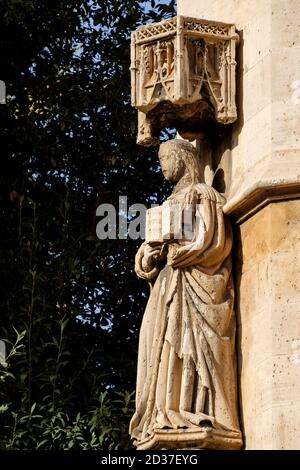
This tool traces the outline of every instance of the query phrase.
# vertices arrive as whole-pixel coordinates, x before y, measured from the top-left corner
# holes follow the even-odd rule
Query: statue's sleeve
[[[175,268],[182,268],[195,265],[201,265],[206,268],[220,264],[226,255],[230,252],[231,246],[229,247],[227,239],[227,231],[222,208],[222,205],[208,198],[200,198],[199,202],[196,206],[195,217],[195,235],[191,242],[185,242],[176,248],[171,249],[168,258],[168,264]],[[231,234],[229,237],[231,244]]]

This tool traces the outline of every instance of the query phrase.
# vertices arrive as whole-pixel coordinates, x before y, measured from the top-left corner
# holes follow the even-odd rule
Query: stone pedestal
[[[137,446],[137,450],[161,450],[165,449],[184,450],[201,450],[205,449],[216,450],[238,450],[242,447],[241,433],[232,431],[230,432],[222,430],[218,430],[211,428],[199,430],[199,426],[194,428],[175,430],[168,429],[158,430],[155,432],[154,436],[144,441]]]
[[[227,198],[225,212],[231,216],[236,225],[236,284],[238,297],[237,306],[239,326],[238,335],[241,417],[247,449],[300,449],[300,401],[299,397],[300,377],[300,209],[300,94],[300,4],[299,0],[186,0],[178,0],[178,15],[236,24],[241,40],[237,55],[237,97],[238,119],[225,139],[213,148],[212,157],[213,168]]]

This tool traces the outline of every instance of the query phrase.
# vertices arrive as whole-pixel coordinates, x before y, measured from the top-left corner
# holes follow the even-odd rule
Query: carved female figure
[[[179,205],[184,209],[188,204],[192,209],[194,226],[193,235],[190,240],[172,238],[165,243],[152,245],[148,241],[142,244],[136,256],[135,270],[139,277],[152,281],[152,288],[140,331],[136,399],[136,411],[130,423],[130,432],[138,448],[142,449],[157,448],[240,448],[242,444],[237,411],[235,340],[234,294],[231,271],[231,257],[232,239],[231,228],[222,211],[225,200],[216,190],[204,183],[203,170],[195,148],[190,143],[180,140],[172,140],[160,145],[159,156],[164,177],[176,184],[168,203]]]

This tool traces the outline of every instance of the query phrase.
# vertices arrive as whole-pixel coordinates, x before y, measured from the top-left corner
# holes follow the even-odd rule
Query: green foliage
[[[127,438],[127,422],[133,412],[133,393],[123,392],[115,392],[115,398],[110,398],[107,392],[102,392],[98,390],[95,394],[94,402],[85,414],[77,413],[76,417],[71,418],[62,406],[54,407],[54,399],[57,392],[55,385],[58,374],[52,378],[53,390],[53,396],[42,396],[40,402],[33,404],[28,412],[10,411],[11,403],[6,402],[7,397],[6,386],[17,382],[15,377],[9,370],[10,362],[15,356],[20,355],[23,347],[22,341],[25,336],[25,331],[18,335],[15,344],[11,345],[11,349],[5,361],[0,362],[0,396],[1,402],[0,415],[7,415],[7,424],[1,429],[0,449],[62,449],[67,450],[71,449],[84,450],[125,450],[131,448]],[[57,370],[61,364],[58,359]],[[65,328],[62,323],[61,328]]]
[[[147,295],[147,287],[133,275],[133,260],[139,241],[125,240],[98,240],[95,235],[97,205],[106,202],[117,206],[119,196],[127,194],[129,204],[159,202],[167,187],[158,172],[156,151],[136,147],[136,111],[130,107],[129,44],[131,31],[146,21],[157,21],[174,13],[174,1],[167,5],[157,2],[150,3],[133,0],[106,1],[74,0],[0,0],[0,79],[6,82],[8,97],[6,106],[0,106],[1,151],[0,202],[1,225],[0,270],[0,338],[5,338],[10,346],[8,359],[0,365],[0,449],[125,449],[131,446],[127,433],[129,420],[133,410],[138,330]]]
[[[41,383],[51,384],[52,393],[48,395],[40,394],[39,401],[32,404],[28,411],[25,407],[23,402],[17,411],[13,411],[14,403],[8,402],[9,389],[17,386],[18,381],[16,376],[9,370],[13,369],[12,362],[19,356],[25,355],[25,346],[26,330],[19,334],[15,329],[17,337],[14,344],[10,343],[10,349],[6,358],[1,357],[0,366],[0,418],[3,425],[1,429],[0,440],[0,449],[15,449],[80,450],[126,450],[132,448],[128,438],[128,422],[133,412],[134,407],[133,392],[122,391],[109,395],[108,391],[102,392],[101,381],[96,385],[93,391],[93,399],[83,414],[80,412],[70,415],[70,408],[62,401],[58,395],[61,391],[58,386],[59,371],[68,364],[69,360],[63,360],[70,355],[64,346],[64,332],[68,319],[60,322],[60,335],[52,340],[58,354],[48,358],[46,362],[55,362],[54,374],[49,377],[45,375],[40,377]],[[96,383],[98,378],[95,373],[94,378]]]

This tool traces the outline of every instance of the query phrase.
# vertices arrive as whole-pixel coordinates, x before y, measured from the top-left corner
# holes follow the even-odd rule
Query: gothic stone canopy
[[[220,123],[225,124],[234,122],[237,117],[235,101],[235,49],[238,38],[235,25],[178,16],[169,20],[140,27],[132,34],[131,57],[132,105],[139,109],[139,124],[138,143],[145,145],[155,145],[159,143],[159,132],[165,127],[176,128],[183,137],[192,139],[202,132],[204,126],[210,121],[215,120]]]

